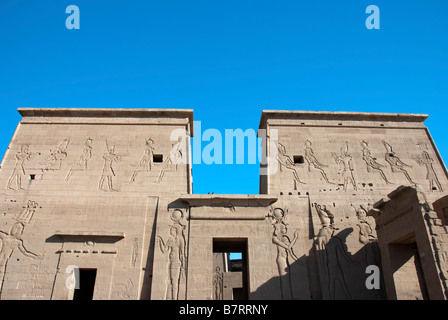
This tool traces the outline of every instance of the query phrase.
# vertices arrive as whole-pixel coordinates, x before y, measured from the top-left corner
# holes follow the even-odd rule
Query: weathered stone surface
[[[369,113],[285,111],[263,111],[259,128],[266,131],[267,143],[264,149],[268,162],[261,165],[270,175],[260,175],[260,195],[193,195],[190,138],[193,134],[193,111],[173,109],[18,109],[23,118],[16,131],[1,164],[0,179],[1,299],[72,299],[76,293],[71,270],[96,270],[92,299],[230,299],[236,297],[259,299],[446,299],[448,242],[447,207],[448,174],[434,142],[423,122],[428,115]],[[243,253],[242,272],[228,272],[219,257],[233,250]],[[377,265],[380,271],[378,288],[368,288],[366,268]]]

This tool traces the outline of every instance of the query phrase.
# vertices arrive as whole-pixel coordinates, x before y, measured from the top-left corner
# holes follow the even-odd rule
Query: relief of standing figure
[[[293,293],[290,266],[299,258],[294,254],[293,248],[299,236],[299,229],[295,230],[293,239],[292,240],[287,235],[287,226],[284,220],[285,216],[284,211],[280,208],[276,208],[273,213],[273,217],[276,221],[274,224],[274,229],[272,237],[272,241],[277,247],[277,256],[276,261],[280,278],[280,284],[282,296],[282,299],[288,300],[293,299]]]
[[[332,153],[332,155],[336,163],[338,164],[342,163],[343,165],[342,177],[343,179],[343,185],[344,191],[347,191],[347,186],[350,181],[355,191],[357,190],[356,183],[353,174],[352,156],[348,153],[348,146],[349,144],[347,140],[345,144],[345,145],[341,150],[341,154],[339,157],[336,153]]]
[[[430,191],[438,190],[442,192],[443,190],[433,167],[434,160],[429,156],[428,152],[424,151],[423,150],[422,155],[422,156],[417,158],[416,161],[420,166],[425,166],[427,171],[426,179],[430,182],[429,183]]]
[[[103,154],[102,158],[104,159],[104,164],[102,174],[99,183],[99,190],[106,191],[111,191],[118,192],[118,190],[113,188],[113,177],[116,175],[112,166],[113,162],[119,162],[126,154],[115,154],[115,146],[109,148],[107,141],[106,140],[106,145],[108,152]],[[108,189],[103,189],[103,185],[105,180],[107,181],[107,185]]]
[[[16,162],[12,173],[8,181],[7,188],[13,190],[15,189],[11,185],[15,182],[18,190],[26,190],[22,188],[22,177],[26,177],[25,161],[29,161],[34,154],[29,152],[29,145],[22,145],[20,151],[16,153],[14,159]],[[39,155],[41,153],[36,153]]]
[[[183,238],[180,225],[175,225],[170,227],[170,236],[165,243],[161,237],[157,235],[157,241],[163,254],[169,252],[169,260],[168,264],[169,278],[169,282],[167,290],[167,300],[179,300],[179,289],[181,277],[184,275],[185,269],[185,239]]]
[[[42,256],[31,252],[26,249],[23,244],[22,236],[24,228],[24,224],[19,221],[14,223],[10,229],[9,233],[7,233],[0,231],[1,248],[0,249],[0,293],[2,290],[2,288],[7,265],[8,260],[17,248],[24,256],[36,259],[42,259]]]
[[[334,215],[326,208],[326,204],[322,206],[316,203],[314,205],[321,223],[321,228],[318,233],[317,240],[317,246],[319,250],[325,250],[327,244],[333,235],[336,229],[334,226]]]
[[[216,267],[213,280],[214,294],[214,300],[222,300],[223,298],[223,273],[220,271],[220,267]]]
[[[321,223],[321,228],[318,233],[315,244],[318,250],[318,255],[319,267],[322,271],[323,282],[327,283],[326,288],[326,294],[328,294],[329,299],[336,299],[338,296],[337,287],[341,289],[340,294],[346,299],[351,299],[351,295],[346,282],[346,275],[344,275],[343,262],[354,263],[353,259],[347,254],[347,250],[345,244],[344,236],[350,229],[345,229],[336,235],[334,235],[335,231],[339,229],[334,227],[334,216],[325,205],[322,206],[316,203],[314,203],[317,212]]]

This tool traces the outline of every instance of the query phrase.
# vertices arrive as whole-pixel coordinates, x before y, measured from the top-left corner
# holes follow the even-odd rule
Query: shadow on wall
[[[365,245],[353,255],[348,250],[346,243],[347,237],[353,232],[353,228],[345,228],[332,235],[329,240],[323,242],[316,238],[314,245],[310,250],[308,256],[303,256],[288,265],[282,276],[275,276],[251,293],[251,299],[272,299],[272,292],[279,292],[275,299],[296,300],[308,299],[315,300],[382,300],[386,299],[382,274],[379,275],[379,289],[367,289],[366,281],[372,273],[366,273],[367,266],[376,265],[381,271],[381,263],[379,249],[376,242],[370,242]]]

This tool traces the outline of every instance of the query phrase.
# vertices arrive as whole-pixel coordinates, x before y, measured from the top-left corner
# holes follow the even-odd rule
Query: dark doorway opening
[[[228,258],[230,255],[230,253],[240,255],[242,259],[228,260],[229,264],[227,268],[226,267],[227,271],[232,273],[241,272],[241,278],[242,287],[234,288],[232,289],[233,293],[233,300],[247,300],[249,297],[248,265],[247,242],[247,238],[213,238],[213,253],[224,253]]]
[[[233,291],[233,300],[245,300],[244,296],[244,292],[243,288],[234,288],[232,289]]]
[[[94,287],[97,273],[97,269],[79,269],[79,288],[75,289],[74,293],[73,300],[84,301],[93,299]]]
[[[388,247],[391,259],[391,265],[393,272],[393,277],[395,285],[396,295],[398,300],[428,300],[429,298],[428,292],[422,266],[421,267],[420,255],[415,238],[414,233],[394,243],[389,243]]]

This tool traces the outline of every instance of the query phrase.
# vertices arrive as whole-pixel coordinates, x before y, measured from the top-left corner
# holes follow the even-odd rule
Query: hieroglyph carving
[[[276,261],[279,273],[282,298],[288,300],[293,299],[293,293],[292,286],[293,282],[290,267],[291,264],[298,260],[298,257],[294,254],[293,248],[299,236],[299,229],[294,230],[294,235],[292,241],[287,234],[288,232],[285,211],[280,208],[275,208],[270,215],[272,227],[273,225],[272,242],[277,246],[277,256]]]
[[[367,167],[367,172],[371,172],[371,170],[378,172],[383,179],[387,184],[392,184],[388,180],[386,176],[381,168],[385,166],[380,164],[376,161],[377,159],[373,157],[372,156],[370,150],[366,141],[361,141],[363,159],[366,163]]]
[[[73,172],[78,171],[85,171],[87,170],[88,162],[91,158],[92,156],[92,140],[93,139],[89,138],[85,141],[84,146],[82,152],[77,163],[74,164],[67,174],[65,180],[68,181],[73,173]]]
[[[356,192],[357,188],[355,180],[353,174],[354,168],[353,170],[352,157],[348,152],[349,148],[349,143],[347,140],[345,144],[341,149],[341,151],[340,155],[335,154],[337,153],[332,153],[332,155],[334,159],[337,164],[342,164],[342,171],[341,175],[343,182],[343,186],[345,192],[347,190],[347,186],[350,181],[351,184]]]
[[[429,182],[429,189],[431,192],[435,190],[443,191],[442,187],[440,183],[433,167],[433,165],[434,161],[426,151],[423,151],[421,156],[419,156],[414,160],[421,166],[425,166],[426,168],[427,173],[426,174],[426,178]]]
[[[299,177],[294,163],[291,159],[286,153],[286,149],[285,146],[280,143],[278,143],[278,152],[276,156],[280,166],[280,171],[283,171],[284,168],[292,171],[293,175],[294,186],[294,190],[297,190],[297,185],[298,183],[305,184],[305,183],[301,181]]]
[[[50,287],[54,280],[54,276],[49,269],[49,267],[41,264],[41,260],[39,263],[35,263],[31,264],[28,268],[29,278],[18,281],[18,286],[20,290],[25,293],[25,297],[39,298],[43,298],[45,295],[46,289]]]
[[[122,160],[123,157],[127,156],[127,154],[121,154],[115,153],[115,146],[110,147],[106,139],[106,144],[107,152],[103,154],[102,159],[103,157],[104,163],[103,170],[99,182],[99,190],[106,191],[112,191],[117,192],[118,190],[113,187],[113,177],[116,175],[112,166],[114,162],[118,162]],[[107,182],[107,189],[104,189],[103,186],[105,179]]]
[[[213,280],[214,296],[214,300],[222,300],[223,298],[223,274],[220,269],[220,267],[216,267],[216,269],[213,276]]]
[[[166,295],[167,300],[179,300],[179,289],[181,281],[185,281],[186,277],[186,243],[184,231],[186,227],[181,222],[183,215],[182,210],[177,209],[172,212],[171,217],[174,223],[170,227],[170,236],[165,242],[161,236],[157,236],[156,239],[160,247],[161,252],[164,254],[168,253],[168,279]]]
[[[316,159],[318,158],[315,157],[313,149],[311,148],[312,144],[310,140],[307,139],[305,142],[305,160],[307,161],[308,165],[308,171],[312,172],[311,171],[311,167],[320,172],[323,178],[326,182],[330,184],[334,184],[335,183],[329,181],[325,172],[323,168],[329,166],[324,164],[323,164]]]
[[[135,267],[136,265],[137,258],[138,254],[139,244],[139,240],[136,236],[133,240],[133,246],[131,258],[131,267]]]
[[[428,150],[429,148],[428,146],[428,142],[426,141],[417,141],[416,145],[417,145],[419,149],[424,150]]]
[[[388,162],[393,173],[403,173],[409,182],[413,185],[415,185],[406,169],[404,168],[407,167],[411,168],[413,167],[405,163],[398,158],[393,150],[391,145],[386,142],[387,141],[382,140],[384,146],[386,150],[385,157],[386,162]]]
[[[29,161],[35,154],[40,155],[40,153],[33,153],[29,152],[29,145],[21,145],[20,151],[16,153],[14,159],[16,162],[12,173],[9,179],[7,184],[7,188],[10,189],[15,190],[13,187],[14,182],[15,182],[17,190],[25,190],[22,187],[22,178],[26,176],[25,161]]]

